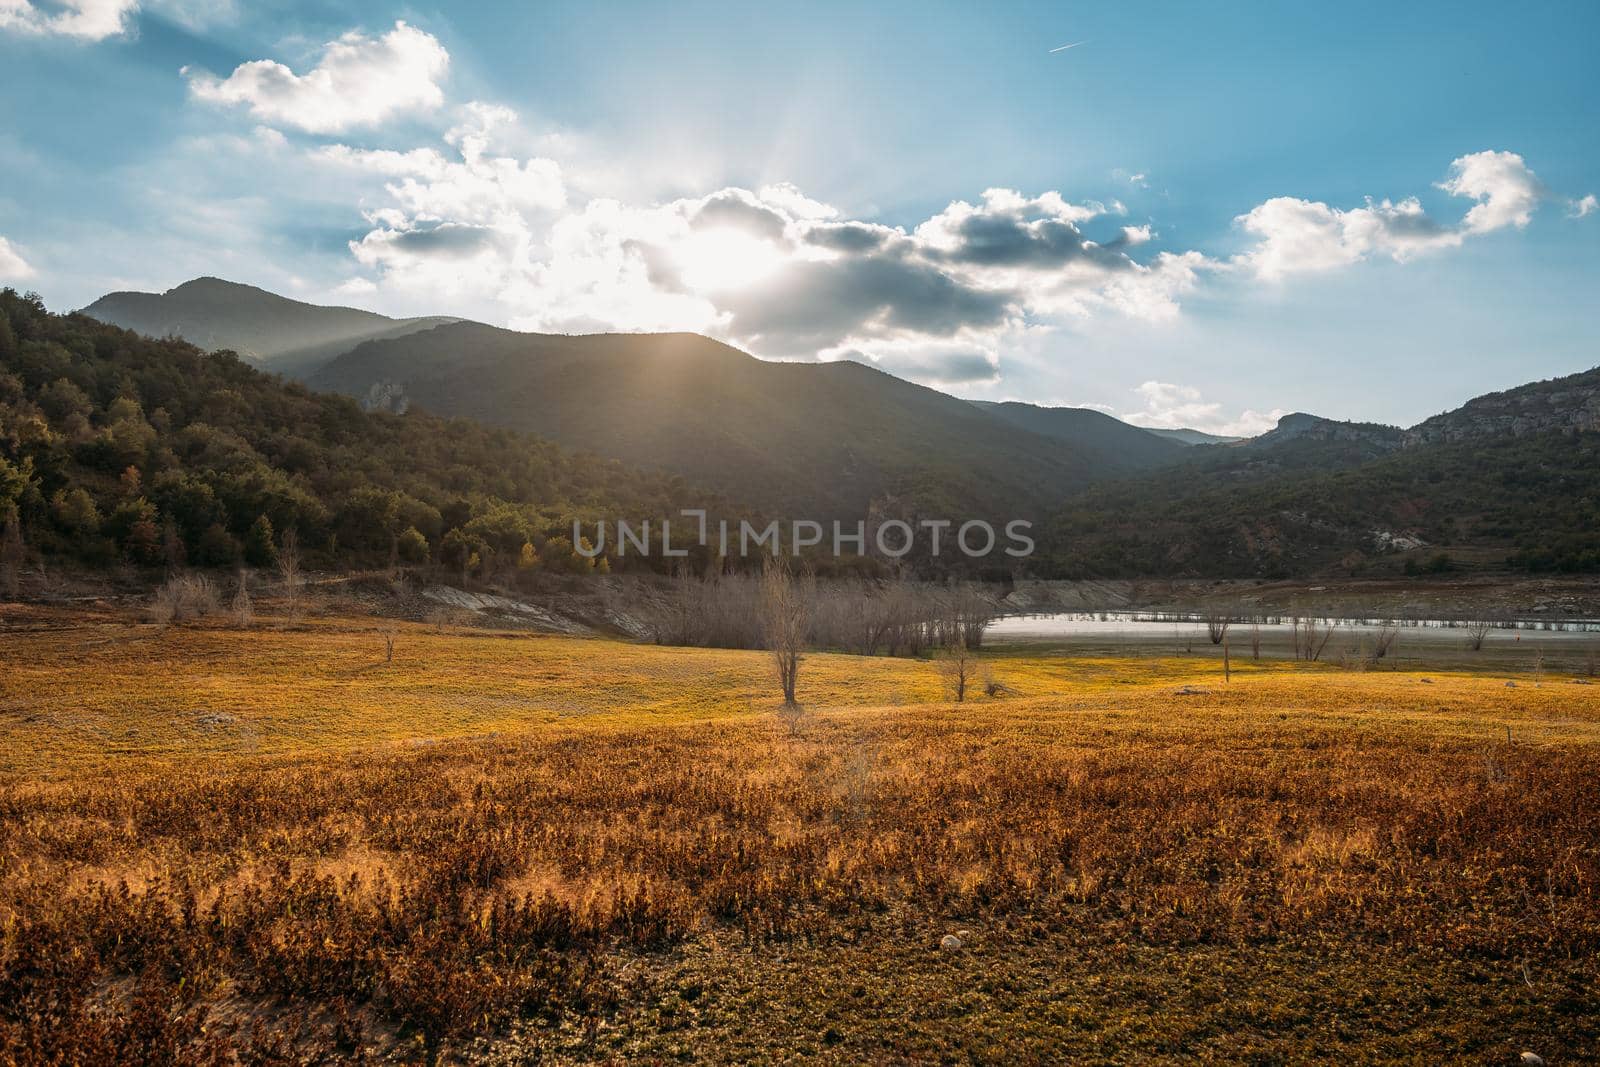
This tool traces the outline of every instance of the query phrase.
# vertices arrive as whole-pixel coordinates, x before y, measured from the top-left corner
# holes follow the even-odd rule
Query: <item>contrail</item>
[[[1050,54],[1061,52],[1089,42],[1085,40],[1064,45],[1049,50]]]

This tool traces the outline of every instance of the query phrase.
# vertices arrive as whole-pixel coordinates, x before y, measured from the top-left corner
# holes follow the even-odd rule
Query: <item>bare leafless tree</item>
[[[248,572],[241,568],[238,573],[236,591],[231,603],[231,611],[236,625],[242,628],[249,628],[253,621],[253,603],[248,588]]]
[[[1486,619],[1470,621],[1467,625],[1469,647],[1474,651],[1481,651],[1486,640],[1493,628],[1493,622]]]
[[[1314,662],[1320,660],[1325,649],[1335,634],[1335,627],[1331,620],[1323,620],[1320,631],[1315,631],[1308,635],[1308,659]]]
[[[1398,636],[1398,627],[1386,624],[1380,628],[1373,643],[1371,661],[1375,664],[1388,656]]]
[[[963,702],[979,671],[979,663],[964,640],[959,639],[945,647],[936,660],[940,674],[948,691],[953,695],[955,702]]]
[[[984,633],[993,618],[993,610],[989,602],[976,587],[968,584],[955,587],[946,593],[944,618],[940,627],[939,643],[947,648],[959,643],[973,650],[981,647]]]
[[[1261,633],[1260,626],[1258,623],[1252,625],[1250,642],[1252,655],[1253,659],[1259,661],[1261,657]]]
[[[1214,610],[1207,613],[1206,618],[1206,629],[1210,642],[1214,645],[1222,644],[1232,623],[1232,615]]]
[[[1319,661],[1336,631],[1331,621],[1320,621],[1311,617],[1303,618],[1295,617],[1292,622],[1294,633],[1294,645],[1296,657],[1312,662]]]
[[[277,558],[277,567],[288,619],[292,623],[298,620],[304,583],[296,531],[292,527],[284,531]]]
[[[385,650],[385,663],[392,663],[395,639],[398,631],[398,624],[392,620],[385,622],[381,629]]]
[[[777,561],[768,565],[762,578],[762,628],[766,645],[772,654],[774,667],[782,693],[785,709],[798,706],[796,695],[798,672],[809,629],[811,612],[810,579],[795,577],[786,561]]]
[[[662,601],[650,614],[650,624],[656,644],[673,645],[687,645],[704,643],[695,639],[697,632],[704,629],[706,598],[687,564],[679,564],[669,591]]]

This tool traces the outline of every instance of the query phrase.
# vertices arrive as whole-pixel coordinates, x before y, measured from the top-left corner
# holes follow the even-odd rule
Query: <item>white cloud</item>
[[[1524,227],[1530,222],[1532,212],[1545,195],[1544,188],[1519,154],[1508,152],[1484,151],[1458,158],[1451,163],[1451,175],[1438,186],[1453,195],[1472,198],[1480,202],[1465,215],[1462,227],[1468,233],[1486,233],[1509,226]]]
[[[4,237],[0,235],[0,281],[11,282],[25,280],[34,276],[36,272],[16,248]]]
[[[88,41],[95,41],[122,34],[127,30],[129,17],[139,6],[138,0],[65,0],[53,6],[60,9],[52,13],[27,0],[0,0],[0,28],[24,33],[61,35]]]
[[[1600,202],[1594,194],[1588,194],[1569,203],[1570,208],[1569,217],[1576,218],[1583,218],[1600,208]]]
[[[1276,280],[1291,274],[1326,271],[1382,255],[1401,263],[1423,253],[1460,246],[1466,238],[1510,227],[1523,228],[1547,192],[1519,154],[1485,151],[1457,158],[1450,164],[1450,175],[1437,186],[1450,194],[1478,201],[1456,226],[1445,225],[1429,217],[1416,197],[1398,201],[1369,199],[1364,207],[1344,211],[1323,203],[1290,197],[1272,198],[1236,219],[1236,223],[1259,239],[1256,245],[1232,261],[1265,279]]]
[[[1276,280],[1290,274],[1319,272],[1353,264],[1374,255],[1387,255],[1399,262],[1428,250],[1459,245],[1464,235],[1438,225],[1426,215],[1418,200],[1368,202],[1365,207],[1347,211],[1332,208],[1324,203],[1288,197],[1271,198],[1235,221],[1245,230],[1261,239],[1253,248],[1235,259],[1263,279]]]
[[[1132,424],[1159,429],[1189,428],[1228,437],[1251,437],[1271,429],[1287,412],[1279,408],[1263,413],[1248,409],[1233,415],[1224,414],[1221,403],[1204,400],[1201,391],[1190,386],[1151,380],[1143,383],[1135,389],[1145,403],[1142,409],[1124,413],[1121,417]]]
[[[1193,250],[1150,250],[1160,237],[1151,224],[1124,225],[1122,204],[992,187],[974,201],[955,200],[923,220],[897,226],[854,217],[788,183],[725,189],[653,204],[581,195],[585,182],[546,154],[558,142],[527,133],[509,108],[474,101],[456,109],[440,142],[428,145],[286,147],[281,134],[261,145],[312,162],[321,172],[308,183],[361,206],[368,230],[348,245],[361,276],[340,283],[339,293],[396,313],[454,313],[536,332],[695,330],[770,358],[854,359],[930,383],[994,385],[1004,353],[1026,364],[1039,336],[1103,314],[1148,322],[1170,321],[1210,273],[1239,268],[1267,278],[1344,266],[1379,254],[1401,260],[1463,242],[1469,230],[1435,224],[1416,199],[1372,202],[1349,211],[1287,196],[1265,202],[1238,220],[1259,241],[1242,255],[1223,262]],[[1456,160],[1445,183],[1449,192],[1473,199],[1471,230],[1522,225],[1537,179],[1510,153],[1481,153]],[[1230,412],[1181,387],[1154,381],[1132,420],[1242,435],[1268,428],[1281,412]]]
[[[142,9],[153,11],[193,30],[203,29],[220,22],[233,20],[237,14],[234,0],[154,0],[144,3],[139,0],[60,0],[42,5],[28,0],[0,0],[0,29],[35,35],[59,35],[89,42],[132,33],[133,15]]]
[[[401,21],[388,33],[375,39],[353,31],[326,45],[317,65],[302,76],[273,60],[256,60],[241,65],[224,80],[204,71],[183,70],[195,98],[215,103],[247,106],[253,116],[264,122],[324,134],[377,125],[400,114],[437,109],[444,101],[439,83],[448,69],[449,55],[436,38]]]
[[[436,300],[444,294],[493,302],[499,321],[533,330],[694,330],[725,338],[763,355],[784,358],[854,358],[937,382],[991,380],[1004,336],[1027,323],[1108,311],[1155,320],[1177,314],[1177,299],[1211,263],[1198,253],[1159,253],[1148,265],[1134,261],[1125,249],[1153,238],[1149,227],[1117,227],[1109,244],[1094,242],[1081,228],[1110,214],[1100,202],[1072,203],[1053,190],[1032,198],[1013,190],[991,189],[975,204],[958,200],[911,230],[852,219],[785,182],[752,190],[730,186],[702,196],[640,206],[602,198],[571,206],[562,167],[548,158],[519,159],[492,151],[497,138],[514,134],[514,113],[475,103],[445,136],[454,149],[371,150],[335,144],[314,151],[321,162],[382,179],[385,198],[365,211],[371,230],[350,248],[383,292]]]
[[[796,219],[819,221],[837,218],[839,213],[836,208],[807,197],[793,184],[784,182],[762,186],[757,195],[759,200],[773,205]]]

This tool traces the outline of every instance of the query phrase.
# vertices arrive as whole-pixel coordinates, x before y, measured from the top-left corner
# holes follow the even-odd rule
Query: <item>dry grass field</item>
[[[153,627],[115,616],[35,611],[6,615],[0,678],[0,1062],[779,1061],[802,1055],[835,1062],[1290,1061],[1511,1062],[1526,1048],[1556,1065],[1600,1058],[1600,689],[1552,673],[1542,679],[1244,662],[1227,682],[1209,661],[1009,655],[991,661],[1005,695],[950,704],[929,661],[809,655],[801,670],[802,717],[782,718],[764,654],[402,626],[390,661],[376,621],[323,619],[299,628]]]

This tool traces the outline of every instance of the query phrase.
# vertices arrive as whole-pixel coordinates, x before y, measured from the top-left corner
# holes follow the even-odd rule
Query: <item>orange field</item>
[[[372,621],[333,619],[297,629],[155,628],[115,617],[34,615],[6,629],[0,723],[0,1059],[19,1062],[182,1061],[781,1059],[796,1053],[858,1060],[1510,1060],[1527,1048],[1558,1064],[1599,1056],[1600,702],[1587,684],[1285,664],[1236,666],[1231,679],[1193,660],[991,656],[985,667],[1006,695],[951,704],[930,662],[813,654],[801,667],[802,715],[780,717],[764,654],[402,627],[391,660]]]

